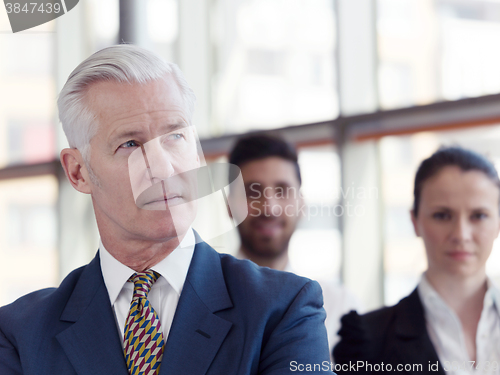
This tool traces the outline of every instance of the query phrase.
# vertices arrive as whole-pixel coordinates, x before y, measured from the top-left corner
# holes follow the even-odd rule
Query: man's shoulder
[[[245,373],[290,373],[293,360],[296,364],[321,363],[329,359],[326,330],[324,325],[325,313],[322,307],[321,290],[317,282],[289,273],[259,266],[248,260],[240,260],[230,255],[219,253],[202,243],[195,252],[192,265],[186,283],[191,284],[181,292],[194,299],[202,299],[209,310],[215,311],[217,317],[231,324],[231,329],[226,337],[225,345],[220,347],[218,360],[213,361],[213,368],[224,369],[232,368],[229,372],[234,373],[245,370]],[[244,357],[237,357],[237,362],[226,360],[234,357],[234,352],[244,353]],[[213,300],[224,300],[215,309]]]
[[[249,260],[238,259],[231,255],[227,254],[220,254],[221,264],[224,274],[232,280],[241,281],[235,285],[256,290],[263,289],[269,292],[271,288],[282,292],[286,289],[293,291],[299,290],[309,283],[317,284],[316,282],[289,272],[280,271],[266,267],[261,267]]]
[[[320,285],[315,281],[287,272],[274,270],[267,267],[261,267],[248,260],[241,260],[227,254],[220,254],[221,265],[228,292],[236,306],[241,305],[246,305],[249,301],[254,301],[253,307],[256,314],[258,309],[269,311],[279,310],[283,312],[297,299],[305,298],[310,301],[315,301],[320,308],[323,303]]]

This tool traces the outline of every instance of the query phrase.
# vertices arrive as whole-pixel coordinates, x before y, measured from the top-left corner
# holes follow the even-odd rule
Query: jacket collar
[[[417,288],[409,296],[400,301],[400,303],[395,307],[396,311],[396,333],[398,336],[408,338],[419,337],[427,334],[424,311],[423,306],[419,297]]]
[[[192,375],[205,374],[224,340],[231,327],[232,323],[219,317],[214,313],[233,307],[225,282],[219,254],[204,242],[199,242],[196,246],[191,264],[177,308],[166,345],[159,375],[165,375],[171,373],[184,373]]]
[[[126,375],[128,373],[114,315],[103,279],[98,254],[91,263],[85,267],[75,286],[62,314],[60,320],[73,323],[70,327],[60,333],[56,337],[69,359],[78,374],[101,373]]]
[[[175,373],[187,373],[191,375],[205,374],[233,324],[219,317],[214,313],[233,307],[225,282],[219,254],[204,242],[199,242],[196,246],[183,290],[177,308],[165,348],[160,374]],[[99,254],[85,267],[70,296],[60,319],[67,322],[74,322],[71,326],[57,335],[58,340],[78,374],[99,373],[128,375],[115,319],[100,268]]]
[[[424,372],[429,371],[428,366],[438,363],[438,369],[435,375],[444,375],[444,370],[440,363],[436,352],[427,332],[425,317],[423,306],[418,293],[418,289],[415,289],[409,296],[400,301],[395,307],[395,334],[401,339],[395,342],[390,351],[394,359],[394,363],[421,364]],[[409,373],[419,374],[419,371]]]

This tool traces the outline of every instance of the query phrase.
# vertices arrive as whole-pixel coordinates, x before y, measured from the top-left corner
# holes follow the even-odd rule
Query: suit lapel
[[[393,349],[392,348],[397,363],[412,364],[423,364],[423,372],[431,372],[428,367],[430,363],[432,365],[438,362],[438,357],[436,352],[427,332],[424,310],[416,288],[409,296],[401,301],[396,307],[396,336],[400,339]],[[437,375],[444,375],[444,371],[440,363]],[[417,371],[414,373],[422,373]]]
[[[205,374],[231,327],[232,323],[219,317],[213,313],[232,307],[232,303],[229,296],[224,279],[219,255],[205,243],[201,242],[196,245],[195,250],[166,344],[160,372],[163,375],[183,374],[198,375]]]
[[[84,374],[95,373],[124,375],[128,374],[114,316],[101,272],[98,254],[91,263],[86,267],[76,285],[61,316],[60,320],[75,323],[57,335],[57,339],[63,348],[70,361],[78,374]]]

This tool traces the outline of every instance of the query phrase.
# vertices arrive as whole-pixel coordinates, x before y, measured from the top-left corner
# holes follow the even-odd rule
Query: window
[[[500,52],[495,47],[500,36],[500,3],[495,1],[431,0],[377,0],[378,19],[377,26],[379,61],[379,93],[381,106],[386,109],[426,104],[438,101],[480,96],[500,92],[500,74],[498,67],[500,60]]]
[[[247,1],[217,0],[213,9],[212,32],[214,46],[213,107],[214,127],[224,132],[243,132],[248,130],[277,128],[281,126],[316,122],[333,119],[339,114],[335,79],[335,25],[334,2],[330,0],[296,0],[291,2],[280,0],[255,0]]]
[[[56,88],[54,76],[56,35],[54,31],[54,22],[50,22],[24,32],[12,34],[6,13],[0,11],[0,54],[2,58],[0,62],[0,169],[7,167],[20,168],[29,164],[36,168],[37,164],[54,160],[56,156],[55,109]],[[57,179],[51,174],[37,177],[0,180],[0,306],[13,301],[20,296],[37,289],[56,285],[58,279],[57,232],[56,206],[58,187]]]
[[[56,205],[58,189],[57,180],[54,176],[42,176],[38,177],[0,181],[0,260],[0,306],[11,302],[23,295],[34,290],[44,287],[56,286],[58,278],[57,233]]]
[[[299,162],[303,183],[301,190],[305,200],[306,208],[297,229],[292,237],[289,250],[290,262],[294,270],[300,274],[315,279],[331,279],[340,280],[341,255],[341,234],[339,228],[340,217],[345,214],[344,209],[340,204],[341,199],[340,180],[340,161],[334,146],[305,147],[299,150]]]
[[[47,31],[35,33],[4,34],[0,33],[0,52],[2,56],[8,56],[0,64],[0,167],[15,164],[35,163],[52,160],[55,156],[55,135],[54,126],[56,89],[53,75],[55,35],[47,25]]]

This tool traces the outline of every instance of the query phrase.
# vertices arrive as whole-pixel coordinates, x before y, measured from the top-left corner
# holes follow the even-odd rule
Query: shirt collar
[[[427,313],[433,314],[437,313],[436,306],[442,311],[447,311],[453,313],[449,307],[429,282],[424,272],[418,285],[418,292],[423,305]],[[494,282],[488,277],[486,281],[487,283],[487,289],[483,303],[483,309],[492,307],[496,308],[497,312],[500,312],[500,291]]]
[[[431,301],[442,301],[441,297],[439,295],[431,285],[428,281],[424,273],[423,275],[422,273],[421,279],[418,285],[418,292],[421,299],[424,304],[428,304],[433,302]]]
[[[194,251],[195,243],[195,237],[192,228],[189,228],[184,238],[177,248],[165,258],[157,264],[150,268],[159,273],[169,284],[175,291],[180,296],[187,274]],[[100,239],[99,248],[99,253],[103,278],[110,298],[111,305],[113,305],[122,289],[128,280],[136,271],[121,263],[108,252]]]
[[[488,288],[486,293],[484,302],[484,306],[494,305],[498,313],[499,311],[500,313],[500,290],[499,290],[497,285],[496,284],[492,279],[488,278],[487,281],[487,288]]]

